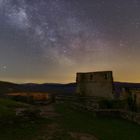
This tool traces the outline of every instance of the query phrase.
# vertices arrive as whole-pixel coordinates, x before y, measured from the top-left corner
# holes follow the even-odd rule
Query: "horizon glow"
[[[119,0],[115,1],[109,0],[108,1],[102,0],[61,0],[6,0],[0,0],[0,80],[21,83],[31,83],[29,82],[38,83],[64,83],[75,82],[77,72],[89,72],[110,70],[113,71],[114,81],[133,82],[140,82],[140,63],[139,65],[140,56],[140,1],[136,0],[123,0],[125,1]]]

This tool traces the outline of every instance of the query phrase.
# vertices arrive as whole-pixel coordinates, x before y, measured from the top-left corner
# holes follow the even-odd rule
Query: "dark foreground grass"
[[[14,108],[19,107],[28,107],[26,108],[30,107],[27,105],[9,100],[0,100],[0,140],[47,140],[45,139],[49,137],[47,136],[52,136],[52,140],[72,140],[74,139],[70,137],[69,132],[76,132],[87,133],[92,134],[100,140],[140,140],[140,126],[136,124],[121,119],[109,118],[97,118],[93,113],[83,112],[78,111],[71,109],[69,104],[58,104],[54,105],[54,106],[56,110],[60,115],[60,117],[56,117],[48,119],[44,118],[32,118],[26,119],[18,117],[15,115]],[[59,125],[53,129],[52,128],[52,127],[55,124]],[[48,126],[50,123],[51,127]]]
[[[0,140],[35,140],[40,134],[40,130],[42,127],[44,123],[45,123],[47,122],[40,120],[36,120],[38,121],[27,121],[19,122],[12,124],[10,124],[0,125]]]
[[[125,120],[112,118],[97,118],[94,114],[85,112],[73,111],[75,110],[70,109],[69,105],[64,104],[60,104],[55,106],[56,110],[63,116],[57,120],[59,124],[60,122],[62,126],[62,127],[68,131],[77,132],[89,133],[92,134],[101,140],[140,140],[140,126],[138,125]]]
[[[12,100],[8,99],[0,98],[0,106],[3,106],[11,108],[20,107],[27,107],[28,105],[24,103],[19,102]]]
[[[20,108],[24,108],[28,107],[28,105],[23,103],[18,102],[10,100],[11,99],[4,99],[0,98],[0,124],[4,122],[5,121],[7,121],[16,117],[15,108],[18,108],[16,107]]]
[[[41,118],[32,118],[34,117],[29,118],[25,118],[21,116],[16,116],[15,108],[25,108],[29,109],[30,107],[30,105],[25,104],[18,102],[7,99],[0,99],[0,140],[39,140],[39,138],[37,138],[41,135],[41,131],[44,126],[45,123],[45,125],[50,123],[50,120]]]

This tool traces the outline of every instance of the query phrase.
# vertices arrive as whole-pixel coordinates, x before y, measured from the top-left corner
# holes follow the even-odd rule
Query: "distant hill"
[[[139,88],[140,90],[140,83],[135,83],[121,82],[114,82],[114,89],[116,93],[120,93],[122,88],[135,89]]]
[[[7,93],[12,92],[20,91],[20,85],[18,84],[13,83],[9,82],[0,81],[0,93],[2,93],[0,94],[5,93],[9,92]]]
[[[0,93],[1,95],[6,93],[19,92],[45,92],[57,94],[64,94],[69,95],[75,93],[76,85],[76,83],[63,84],[53,83],[36,84],[34,83],[18,84],[13,83],[9,82],[0,81]]]
[[[19,84],[8,82],[0,81],[0,93],[1,95],[5,93],[18,92],[45,92],[57,94],[70,95],[74,94],[76,90],[76,83],[63,84],[55,83],[47,83],[41,84],[31,83]],[[119,82],[114,82],[114,87],[115,91],[119,93],[120,92],[122,87],[131,88],[140,88],[140,83],[135,83]]]
[[[22,84],[21,86],[23,90],[33,92],[45,92],[57,94],[64,94],[69,95],[75,93],[76,85],[76,83],[63,84],[53,83],[46,83],[42,84]]]
[[[117,87],[122,87],[135,88],[140,88],[140,83],[135,83],[121,82],[114,82],[114,85]]]

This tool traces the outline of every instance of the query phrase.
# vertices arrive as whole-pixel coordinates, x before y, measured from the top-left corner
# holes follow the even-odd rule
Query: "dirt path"
[[[57,113],[56,114],[55,108],[54,110],[53,104],[49,104],[51,105],[42,106],[39,108],[41,112],[40,115],[47,118],[59,117],[61,115]]]
[[[90,134],[84,133],[79,133],[71,132],[70,134],[73,139],[74,137],[74,140],[99,140],[97,138]]]
[[[52,122],[52,123],[44,125],[41,131],[42,131],[41,134],[36,140],[66,140],[64,139],[73,140],[97,140],[99,139],[95,138],[96,137],[90,134],[85,133],[73,132],[66,131],[61,125],[60,127],[60,124],[56,122]],[[41,115],[44,117],[49,118],[54,118],[52,117],[58,118],[56,117],[61,117],[61,114],[59,114],[56,112],[54,106],[53,108],[53,104],[45,106],[43,106],[39,107],[41,111]]]
[[[31,108],[34,110],[38,110],[39,108],[40,112],[40,115],[43,117],[48,118],[52,120],[50,123],[45,123],[40,127],[38,132],[38,136],[34,139],[32,140],[99,140],[94,136],[92,135],[87,133],[71,132],[67,130],[65,130],[61,124],[61,121],[59,124],[58,118],[63,116],[60,116],[62,115],[57,112],[56,111],[53,104],[49,104],[51,105],[47,105]],[[24,110],[25,112],[27,108],[16,108],[16,115],[20,115]]]

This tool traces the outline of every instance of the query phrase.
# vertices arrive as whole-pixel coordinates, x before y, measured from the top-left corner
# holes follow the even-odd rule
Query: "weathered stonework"
[[[111,110],[107,109],[99,110],[101,109],[95,111],[97,117],[115,117],[124,119],[129,121],[134,122],[140,125],[140,113],[138,113],[122,110],[109,109]]]
[[[76,77],[77,86],[76,93],[80,95],[87,96],[93,96],[106,98],[111,99],[113,98],[113,80],[112,71],[104,71],[100,72],[95,72],[81,73],[77,73],[77,79]]]

